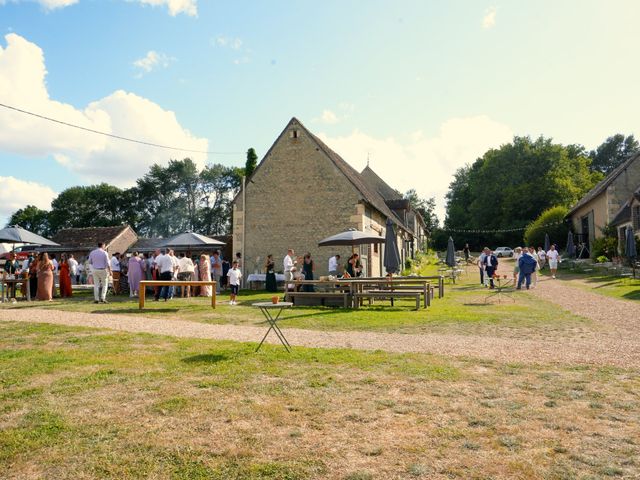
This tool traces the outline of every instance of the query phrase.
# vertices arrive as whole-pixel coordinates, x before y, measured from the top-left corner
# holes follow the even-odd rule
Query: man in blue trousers
[[[531,274],[535,271],[537,266],[537,262],[535,259],[525,248],[521,256],[518,261],[519,271],[519,276],[518,280],[517,289],[521,289],[523,281],[525,281],[526,289],[530,289],[531,279]]]

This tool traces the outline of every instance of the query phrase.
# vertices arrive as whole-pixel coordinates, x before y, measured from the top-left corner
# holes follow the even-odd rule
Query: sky
[[[189,157],[202,166],[211,163],[242,166],[247,148],[254,147],[260,159],[294,115],[359,171],[368,164],[398,191],[415,188],[422,197],[436,196],[439,219],[444,219],[444,197],[455,170],[518,135],[545,136],[566,144],[580,143],[591,150],[615,132],[640,136],[640,62],[636,61],[640,35],[640,1],[541,0],[536,2],[391,0],[285,0],[220,2],[213,0],[0,0],[0,103],[99,131],[178,148],[169,150],[135,144],[71,128],[0,107],[0,223],[4,224],[12,212],[30,203],[46,209],[57,193],[70,186],[103,182],[129,187],[154,164]]]

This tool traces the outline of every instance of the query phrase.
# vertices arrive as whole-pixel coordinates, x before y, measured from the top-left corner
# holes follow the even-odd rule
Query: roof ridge
[[[602,192],[635,160],[640,159],[640,152],[630,154],[620,165],[615,168],[584,195],[578,201],[569,211],[567,215],[571,215],[578,209],[590,201]]]

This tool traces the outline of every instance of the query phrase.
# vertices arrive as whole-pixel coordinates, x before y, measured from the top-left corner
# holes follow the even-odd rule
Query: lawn
[[[582,272],[567,270],[560,270],[562,280],[569,281],[570,285],[585,289],[593,293],[620,299],[640,301],[640,279],[622,278],[618,276],[614,276],[595,271],[586,273]]]
[[[562,334],[578,327],[590,324],[588,320],[558,309],[553,304],[536,298],[524,292],[514,294],[515,303],[508,299],[501,303],[484,303],[488,291],[479,285],[475,268],[469,267],[469,273],[463,276],[456,285],[446,284],[444,299],[434,298],[431,307],[417,311],[411,310],[415,302],[401,301],[393,308],[387,305],[366,306],[358,310],[347,310],[339,308],[297,307],[283,316],[282,327],[292,327],[321,330],[360,330],[405,333],[420,333],[445,332],[462,334],[539,335]],[[50,303],[35,302],[30,304],[19,302],[12,308],[48,308],[97,313],[111,313],[188,320],[216,324],[227,323],[243,325],[254,325],[263,320],[261,314],[250,304],[261,301],[270,301],[272,294],[261,291],[248,291],[241,291],[238,306],[228,306],[228,295],[224,294],[219,297],[219,305],[215,310],[211,309],[209,300],[205,298],[180,299],[176,298],[168,302],[147,301],[147,308],[142,312],[138,310],[137,300],[124,297],[111,297],[108,305],[94,305],[89,293],[80,294],[71,299],[58,299]]]
[[[4,322],[0,323],[0,477],[74,479],[115,478],[239,479],[508,478],[632,478],[638,474],[640,453],[640,372],[635,370],[549,365],[520,365],[445,358],[427,355],[296,348],[291,355],[271,345],[254,354],[255,344],[193,340],[46,325],[33,325]]]

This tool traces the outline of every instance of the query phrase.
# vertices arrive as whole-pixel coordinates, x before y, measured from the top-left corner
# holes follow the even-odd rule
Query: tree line
[[[17,225],[44,236],[51,236],[61,229],[79,227],[99,227],[128,224],[142,237],[164,237],[188,230],[196,231],[211,235],[222,235],[230,232],[231,214],[231,201],[240,188],[242,176],[250,176],[257,164],[257,155],[252,147],[247,153],[245,168],[230,167],[219,164],[211,164],[200,170],[191,159],[171,160],[167,166],[153,165],[145,175],[137,180],[133,187],[123,189],[104,183],[96,185],[70,187],[60,193],[52,202],[50,210],[43,210],[31,205],[18,210],[11,215],[7,225]]]
[[[555,207],[569,208],[630,155],[640,150],[639,144],[634,137],[617,134],[610,137],[594,150],[588,152],[581,144],[563,145],[542,136],[536,139],[517,136],[509,143],[488,151],[474,162],[457,170],[446,194],[446,216],[443,229],[435,232],[434,239],[438,249],[446,245],[446,240],[451,235],[458,247],[468,243],[473,247],[507,245],[512,246],[520,244],[523,240],[524,229],[546,211]],[[522,227],[521,231],[488,233],[459,233],[455,230],[504,230]],[[555,239],[561,243],[565,239]]]

